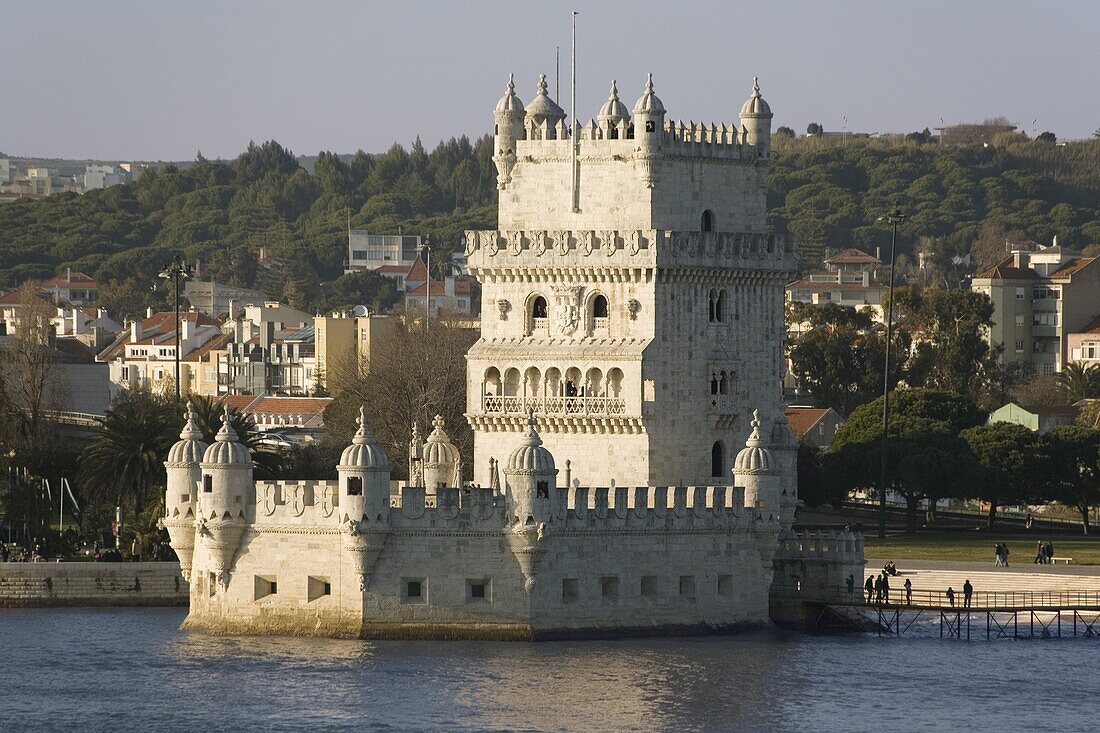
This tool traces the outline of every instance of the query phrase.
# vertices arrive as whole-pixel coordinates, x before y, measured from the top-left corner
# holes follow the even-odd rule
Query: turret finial
[[[238,442],[238,436],[231,424],[231,417],[228,404],[223,405],[222,426],[217,434],[216,439],[222,442]]]
[[[537,87],[537,95],[548,96],[548,89],[545,74],[540,74]]]
[[[507,93],[514,93],[514,73],[509,73],[509,78],[506,89]]]
[[[647,80],[644,91],[646,93],[653,93],[653,77],[652,73],[647,73]]]
[[[753,80],[753,86],[752,93],[753,91],[753,96],[758,97],[760,96],[760,87],[758,81],[758,77],[754,75]]]
[[[609,99],[618,99],[617,84],[616,80],[614,78],[611,83],[610,93],[609,95]]]

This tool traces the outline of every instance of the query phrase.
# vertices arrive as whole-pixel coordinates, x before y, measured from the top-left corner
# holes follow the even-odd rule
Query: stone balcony
[[[626,415],[626,402],[624,398],[612,397],[551,396],[547,397],[531,396],[502,396],[488,395],[483,398],[483,408],[486,415],[524,416],[533,410],[536,415],[544,416],[601,417],[617,417]]]

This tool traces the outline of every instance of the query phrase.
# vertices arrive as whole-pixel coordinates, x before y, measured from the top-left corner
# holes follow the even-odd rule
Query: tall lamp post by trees
[[[195,271],[178,256],[173,262],[164,266],[158,277],[172,281],[174,293],[175,327],[175,369],[174,374],[176,398],[178,403],[181,399],[181,386],[180,363],[182,346],[180,342],[181,338],[180,319],[180,281],[190,279]]]
[[[881,456],[881,462],[879,486],[880,512],[878,538],[886,538],[886,505],[888,449],[888,419],[890,380],[890,357],[893,328],[894,287],[895,275],[896,245],[898,224],[911,218],[901,210],[900,202],[895,202],[894,210],[876,220],[884,221],[892,225],[892,230],[888,292],[888,301],[886,321],[886,335],[884,369]]]

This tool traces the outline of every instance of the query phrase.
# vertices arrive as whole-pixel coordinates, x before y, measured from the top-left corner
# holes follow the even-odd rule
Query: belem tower
[[[670,122],[650,76],[631,113],[614,86],[594,121],[572,127],[542,78],[526,107],[510,81],[494,112],[499,201],[498,230],[466,232],[469,268],[483,286],[481,336],[468,354],[467,417],[475,433],[474,484],[462,487],[460,457],[439,417],[425,441],[413,437],[408,481],[391,490],[390,465],[361,414],[359,429],[341,457],[336,481],[255,481],[250,453],[226,421],[212,446],[204,444],[191,416],[167,459],[166,526],[191,589],[186,629],[223,633],[278,633],[368,637],[533,639],[655,634],[715,633],[768,622],[772,579],[840,586],[850,570],[862,575],[862,541],[852,535],[811,538],[790,535],[797,504],[796,441],[782,411],[783,287],[798,262],[793,244],[766,233],[765,177],[770,159],[771,112],[755,82],[736,125]]]

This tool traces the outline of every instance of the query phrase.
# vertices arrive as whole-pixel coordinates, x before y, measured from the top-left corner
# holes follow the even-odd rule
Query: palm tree
[[[128,499],[135,514],[141,514],[148,502],[152,488],[163,485],[165,473],[163,463],[180,427],[173,404],[147,393],[136,392],[110,407],[101,422],[102,430],[96,442],[86,448],[81,455],[81,472],[83,483],[89,490],[111,499],[119,506],[126,506]]]
[[[1094,364],[1086,366],[1076,362],[1071,362],[1065,366],[1063,370],[1056,375],[1056,380],[1060,391],[1067,400],[1072,403],[1084,399],[1100,396],[1100,365]]]

